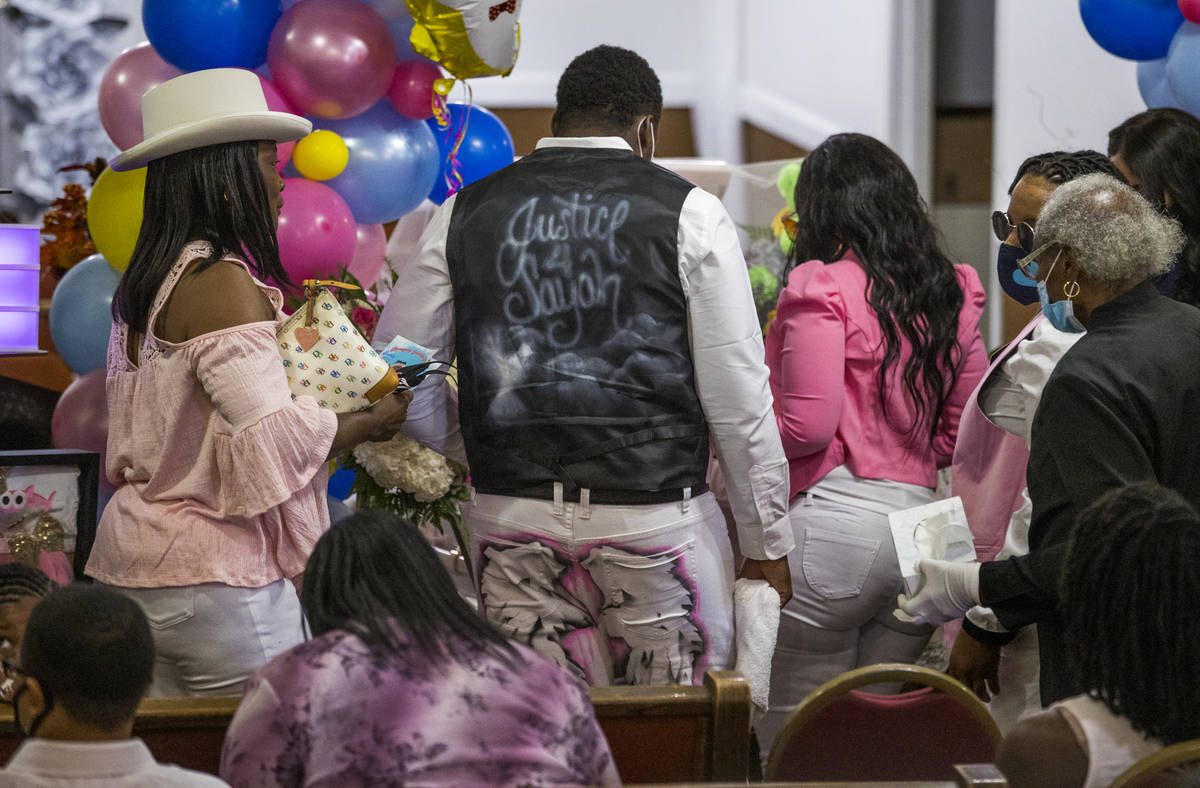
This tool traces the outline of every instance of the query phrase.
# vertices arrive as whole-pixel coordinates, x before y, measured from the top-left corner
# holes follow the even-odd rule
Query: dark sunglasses
[[[1006,213],[1002,211],[994,211],[991,217],[992,229],[997,239],[1003,244],[1015,229],[1019,247],[1027,253],[1033,251],[1034,228],[1026,222],[1021,222],[1014,226],[1010,221]]]

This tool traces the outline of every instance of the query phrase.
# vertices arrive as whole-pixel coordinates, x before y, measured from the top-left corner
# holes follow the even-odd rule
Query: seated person
[[[48,594],[31,612],[21,646],[21,666],[7,668],[17,674],[13,703],[17,727],[27,738],[0,773],[0,786],[162,786],[225,786],[216,777],[156,763],[146,744],[130,736],[137,707],[150,685],[155,655],[149,623],[136,602],[101,586],[75,585]]]
[[[234,786],[387,785],[619,785],[619,779],[584,685],[562,669],[501,635],[461,598],[433,550],[411,523],[381,512],[362,512],[347,518],[320,538],[307,564],[301,598],[314,638],[279,656],[253,675],[228,731],[220,774]]]
[[[1053,704],[1048,710],[1020,721],[1003,742],[996,763],[1014,788],[1105,786],[1138,760],[1169,744],[1200,738],[1200,687],[1194,679],[1200,664],[1200,626],[1194,612],[1194,601],[1200,594],[1200,514],[1174,491],[1145,481],[1109,492],[1081,514],[1069,541],[1061,584],[1061,611],[1073,666],[1088,692]]]
[[[37,568],[20,563],[0,564],[0,660],[13,665],[19,665],[20,645],[32,610],[44,596],[57,586],[47,575]],[[16,675],[6,671],[0,679],[0,701],[11,702]]]

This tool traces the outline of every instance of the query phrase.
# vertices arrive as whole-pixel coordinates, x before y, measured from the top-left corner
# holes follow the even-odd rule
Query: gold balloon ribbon
[[[64,529],[60,522],[50,514],[42,514],[37,520],[32,534],[18,533],[9,533],[6,538],[14,561],[36,567],[41,552],[63,552],[65,548]]]

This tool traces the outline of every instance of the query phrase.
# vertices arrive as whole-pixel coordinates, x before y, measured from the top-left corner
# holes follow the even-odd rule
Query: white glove
[[[897,618],[904,621],[934,624],[940,624],[960,618],[970,609],[979,604],[979,580],[980,564],[929,559],[920,559],[915,566],[924,580],[918,592],[911,599],[904,594],[900,594],[897,601],[899,609],[895,613]]]

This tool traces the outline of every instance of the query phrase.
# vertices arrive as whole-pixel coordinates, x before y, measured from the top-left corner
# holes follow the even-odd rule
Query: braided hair
[[[577,125],[594,125],[609,129],[615,133],[625,131],[639,115],[652,115],[656,125],[661,115],[663,101],[660,81],[647,61],[635,52],[617,46],[601,45],[580,54],[568,66],[560,78],[556,92],[556,110],[551,124],[555,131]]]
[[[1060,603],[1068,644],[1068,656],[1091,696],[1130,721],[1136,730],[1169,744],[1200,737],[1200,688],[1195,679],[1200,663],[1200,621],[1193,606],[1200,593],[1200,514],[1178,494],[1155,483],[1139,482],[1107,493],[1082,512],[1068,542],[1060,589]]]
[[[1035,155],[1028,158],[1021,164],[1007,192],[1011,195],[1024,176],[1042,177],[1057,186],[1084,175],[1096,173],[1104,173],[1124,183],[1124,179],[1113,163],[1102,153],[1092,150],[1056,151]]]
[[[0,605],[17,602],[24,598],[42,598],[59,586],[39,569],[20,563],[14,562],[0,566]]]

